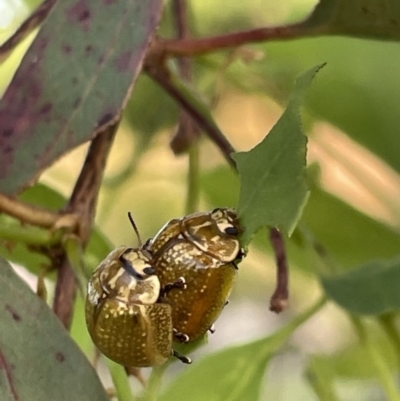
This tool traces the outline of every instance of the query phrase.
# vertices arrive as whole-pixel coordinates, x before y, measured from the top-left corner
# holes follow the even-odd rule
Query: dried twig
[[[73,192],[66,208],[66,213],[73,213],[79,216],[79,224],[76,233],[81,241],[82,248],[85,248],[89,238],[93,223],[96,207],[96,203],[107,158],[119,123],[115,123],[93,139],[79,177],[75,185]],[[71,268],[68,260],[65,253],[60,260],[53,305],[53,310],[67,329],[70,327],[72,318],[73,305],[76,293],[76,285],[75,276]]]

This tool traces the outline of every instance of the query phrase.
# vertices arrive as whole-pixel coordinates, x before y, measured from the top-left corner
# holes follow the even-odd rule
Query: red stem
[[[301,37],[312,36],[324,33],[318,29],[313,29],[304,25],[304,23],[299,23],[290,25],[266,28],[257,28],[252,30],[242,31],[216,36],[197,39],[160,40],[160,45],[167,54],[175,56],[191,56],[198,55],[210,52],[239,46],[244,44],[260,42],[271,40],[286,40]]]

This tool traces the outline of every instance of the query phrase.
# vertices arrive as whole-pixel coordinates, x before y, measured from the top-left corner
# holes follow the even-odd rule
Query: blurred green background
[[[320,62],[328,62],[312,84],[304,111],[305,128],[309,138],[309,155],[311,196],[298,229],[288,244],[291,274],[289,311],[277,316],[268,311],[269,297],[274,288],[275,268],[265,232],[260,234],[250,249],[249,256],[240,266],[240,274],[230,304],[217,322],[215,335],[209,336],[209,344],[195,353],[195,359],[231,344],[240,343],[272,333],[285,322],[309,305],[322,293],[318,275],[329,273],[304,243],[306,237],[316,238],[330,253],[337,269],[349,270],[372,259],[393,257],[399,253],[400,207],[400,140],[399,131],[400,76],[398,72],[400,48],[398,43],[339,37],[320,37],[244,46],[233,51],[224,51],[194,59],[194,88],[206,98],[221,129],[237,150],[248,150],[262,140],[281,114],[296,75]],[[168,145],[177,127],[178,108],[171,99],[146,76],[141,76],[136,84],[108,164],[106,178],[102,189],[96,223],[113,246],[136,242],[126,214],[131,210],[143,238],[151,237],[169,219],[183,215],[185,211],[188,160],[186,155],[175,157]],[[330,304],[297,331],[289,343],[272,361],[268,367],[264,398],[278,401],[295,400],[318,400],[305,372],[317,372],[333,385],[341,400],[385,400],[345,312],[334,304]],[[282,24],[299,20],[308,14],[317,1],[264,1],[258,0],[222,2],[195,0],[190,2],[192,35],[204,36],[261,26]],[[219,206],[234,206],[238,195],[238,181],[214,146],[203,137],[200,144],[201,188],[199,211]],[[84,145],[58,162],[42,176],[41,181],[68,197],[85,155]],[[0,0],[0,41],[4,41],[38,2]],[[28,44],[28,40],[1,66],[0,93],[4,91]],[[76,310],[73,335],[90,355],[90,346],[80,309]],[[390,362],[394,359],[387,341],[372,321],[370,328],[377,347]],[[171,17],[167,3],[159,36],[173,36]],[[168,372],[167,384],[185,366],[176,366]]]

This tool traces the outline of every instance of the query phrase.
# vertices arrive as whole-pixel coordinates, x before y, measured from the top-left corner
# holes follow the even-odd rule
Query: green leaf
[[[159,20],[162,4],[161,0],[136,0],[118,1],[104,0],[98,4],[81,0],[58,1],[22,61],[21,65],[0,102],[0,136],[2,140],[0,151],[0,191],[9,194],[14,194],[36,178],[39,173],[59,157],[83,142],[87,141],[117,120],[126,102],[135,79],[140,70],[147,47]]]
[[[239,181],[237,175],[232,169],[226,166],[220,166],[212,170],[201,172],[200,179],[200,187],[210,202],[213,207],[234,207],[237,203],[237,197],[239,189]],[[222,185],[225,190],[221,191],[221,185]]]
[[[303,214],[301,221],[313,234],[318,240],[335,258],[345,269],[366,263],[372,259],[389,259],[398,254],[400,247],[400,236],[392,229],[358,211],[339,199],[317,187],[313,186],[309,200]]]
[[[258,401],[263,383],[266,365],[275,352],[281,347],[292,333],[305,321],[323,306],[325,300],[321,300],[296,318],[286,326],[271,336],[247,344],[226,349],[204,358],[200,361],[196,361],[181,374],[166,390],[158,400],[163,401],[171,401],[181,399],[183,394],[186,401],[201,401],[205,400],[214,401],[222,400],[227,401]]]
[[[50,398],[55,401],[93,401],[108,401],[108,398],[96,373],[90,363],[70,337],[59,321],[45,303],[36,296],[4,260],[0,259],[0,324],[1,328],[0,351],[0,400],[5,401],[27,400],[34,401],[42,401]]]
[[[241,180],[241,186],[238,207],[238,213],[246,229],[242,242],[247,243],[255,232],[264,225],[271,226],[276,226],[291,234],[300,216],[308,196],[305,167],[306,163],[306,139],[301,126],[300,107],[306,92],[314,76],[323,65],[318,65],[300,76],[297,80],[286,109],[279,120],[262,142],[248,152],[240,152],[232,155],[238,166]]]
[[[376,315],[400,309],[400,293],[398,284],[400,281],[400,255],[394,259],[385,261],[383,260],[370,262],[346,273],[331,277],[323,277],[321,281],[326,293],[336,302],[344,308],[354,313],[362,315]]]
[[[302,27],[310,29],[313,33],[318,35],[325,34],[342,34],[362,37],[384,39],[400,39],[400,3],[396,0],[321,0],[309,18],[301,24]]]

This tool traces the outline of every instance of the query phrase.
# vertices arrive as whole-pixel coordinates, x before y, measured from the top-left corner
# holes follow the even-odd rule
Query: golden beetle
[[[237,265],[245,254],[239,243],[238,236],[242,232],[235,211],[225,208],[219,208],[209,212],[191,214],[183,218],[170,220],[146,245],[146,249],[152,254],[152,265],[163,286],[173,283],[181,277],[185,278],[186,286],[185,290],[175,289],[165,295],[166,300],[172,307],[172,320],[176,338],[182,342],[193,341],[210,330],[226,304],[237,274]]]
[[[85,310],[87,327],[93,341],[100,351],[110,359],[122,365],[130,367],[145,367],[162,365],[172,354],[186,363],[190,363],[190,359],[179,354],[172,349],[173,331],[171,306],[159,299],[162,292],[159,280],[150,262],[151,257],[147,251],[140,248],[136,249],[121,246],[110,253],[94,272],[88,286]]]

